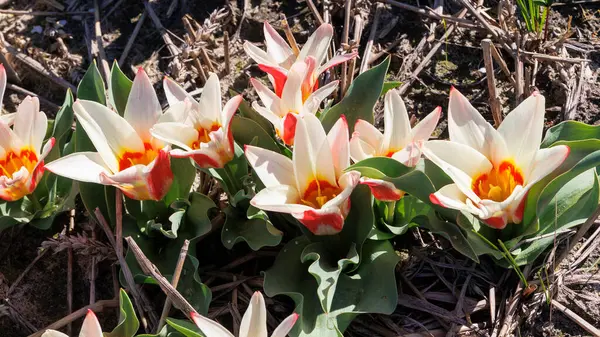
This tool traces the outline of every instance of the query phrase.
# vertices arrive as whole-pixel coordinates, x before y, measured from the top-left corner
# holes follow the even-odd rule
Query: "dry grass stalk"
[[[494,69],[493,65],[491,48],[492,42],[488,39],[484,39],[481,43],[482,47],[487,79],[488,88],[489,96],[489,102],[495,125],[497,129],[502,121],[502,114],[501,110],[500,101],[498,100],[496,84],[494,73]]]
[[[189,240],[185,240],[180,252],[174,272],[172,278],[171,282],[172,286],[176,289],[179,282],[180,276],[187,256],[189,245],[190,244]],[[159,322],[157,326],[156,333],[160,331],[164,325],[171,308],[172,302],[170,298],[167,298],[165,301],[162,312]]]

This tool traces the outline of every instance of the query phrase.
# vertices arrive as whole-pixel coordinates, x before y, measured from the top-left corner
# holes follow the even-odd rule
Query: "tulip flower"
[[[438,107],[417,124],[414,128],[411,128],[409,119],[405,104],[396,90],[389,90],[385,97],[384,106],[384,125],[385,129],[383,134],[371,124],[363,120],[357,120],[350,144],[350,156],[356,162],[373,157],[389,157],[396,160],[409,167],[414,167],[418,162],[421,156],[421,149],[424,142],[428,140],[435,129],[441,114],[441,107]],[[396,201],[403,197],[404,192],[396,188],[392,183],[377,179],[363,177],[360,182],[369,186],[375,199],[385,201]]]
[[[251,299],[247,310],[244,315],[240,324],[239,333],[239,337],[267,337],[267,315],[265,302],[263,296],[260,292],[255,292]],[[194,322],[206,337],[235,337],[231,332],[218,323],[192,311],[191,317]],[[283,337],[287,336],[299,317],[298,314],[294,313],[286,318],[273,332],[271,337]]]
[[[196,101],[182,88],[171,79],[165,78],[164,83],[165,92],[170,105],[175,106],[185,101],[190,102],[191,106],[187,115],[174,121],[156,124],[152,129],[153,136],[166,142],[177,146],[182,149],[174,149],[170,151],[171,156],[178,158],[192,158],[200,168],[223,168],[234,156],[234,142],[231,130],[231,121],[242,100],[242,95],[232,97],[221,110],[221,89],[217,74],[211,74],[206,82],[200,101]]]
[[[42,147],[47,127],[47,116],[39,110],[39,102],[37,97],[28,97],[17,107],[17,112],[13,115],[14,119],[13,130],[9,126],[6,120],[0,119],[0,198],[6,201],[16,201],[33,192],[44,174],[44,160],[56,142],[53,137]],[[2,82],[0,74],[0,84]]]
[[[6,72],[4,67],[1,63],[0,66],[0,114],[2,111],[3,104],[2,104],[5,91],[7,83],[7,77]],[[0,121],[5,123],[9,125],[12,125],[14,120],[14,113],[12,113],[8,114],[0,115]]]
[[[173,179],[170,164],[169,147],[151,135],[150,130],[155,124],[163,120],[173,118],[170,114],[162,114],[162,109],[148,76],[143,69],[139,68],[127,101],[124,117],[96,102],[78,99],[73,106],[76,117],[98,152],[80,152],[71,154],[48,164],[47,169],[56,174],[74,180],[114,186],[120,189],[127,197],[138,200],[160,200],[167,194]]]
[[[103,337],[103,333],[99,322],[93,311],[89,310],[88,311],[84,320],[82,326],[80,330],[79,337]],[[53,330],[46,330],[41,337],[70,337],[63,333]]]
[[[313,233],[317,235],[331,235],[340,232],[350,209],[350,196],[359,181],[360,173],[356,171],[343,172],[350,165],[349,148],[349,131],[345,118],[339,119],[327,135],[317,117],[311,114],[306,114],[297,120],[295,142],[292,159],[268,150],[252,146],[246,146],[245,153],[250,164],[266,188],[257,193],[250,203],[257,208],[269,211],[291,214]]]
[[[484,223],[493,228],[502,229],[509,223],[518,224],[522,221],[526,197],[531,187],[562,164],[569,154],[569,148],[563,145],[540,149],[543,130],[545,107],[545,98],[536,92],[508,114],[497,130],[493,128],[463,96],[456,89],[452,89],[450,96],[448,125],[450,141],[430,141],[424,145],[424,155],[446,172],[455,183],[443,187],[438,191],[430,196],[431,202],[447,208],[467,211],[479,217]]]
[[[259,113],[273,124],[277,134],[286,145],[294,145],[294,140],[296,128],[296,122],[299,117],[308,114],[315,114],[323,100],[337,89],[338,81],[334,81],[313,92],[307,97],[303,99],[301,87],[308,70],[315,65],[314,58],[308,56],[305,63],[295,63],[291,68],[288,74],[288,79],[284,85],[282,94],[279,96],[266,87],[263,83],[256,79],[252,78],[251,82],[258,94],[264,106],[259,105],[258,102],[253,102],[252,106]]]
[[[333,28],[330,24],[324,23],[310,36],[298,54],[295,54],[293,49],[289,45],[275,30],[269,23],[265,22],[264,29],[266,52],[246,40],[243,46],[245,51],[254,61],[258,63],[260,69],[267,72],[275,90],[276,95],[281,97],[283,93],[285,84],[289,75],[288,73],[292,66],[296,62],[305,62],[308,57],[313,57],[316,62],[316,67],[312,67],[307,74],[307,80],[303,86],[303,97],[308,97],[312,92],[318,88],[318,79],[321,74],[332,67],[352,59],[357,56],[357,52],[340,55],[334,57],[324,64],[333,34]]]

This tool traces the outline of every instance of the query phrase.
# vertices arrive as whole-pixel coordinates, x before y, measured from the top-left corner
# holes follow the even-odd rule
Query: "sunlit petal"
[[[274,333],[270,336],[273,337],[286,337],[289,333],[295,324],[299,317],[299,315],[295,313],[286,318],[273,332]]]
[[[435,109],[418,123],[411,131],[412,139],[415,141],[425,141],[429,139],[434,131],[439,121],[442,111],[441,107],[438,107]]]
[[[228,330],[218,323],[203,316],[202,316],[195,312],[191,312],[191,317],[193,321],[199,329],[203,332],[206,337],[234,337]]]
[[[266,307],[263,295],[259,292],[255,292],[251,299],[248,307],[244,315],[240,324],[240,337],[267,337],[267,327],[266,323],[267,319]]]
[[[308,210],[312,210],[312,208],[308,206],[299,203],[301,198],[296,188],[288,185],[280,185],[263,189],[256,194],[250,202],[253,206],[263,210],[283,213],[298,214]]]
[[[103,160],[102,156],[96,152],[78,152],[63,157],[49,163],[44,167],[48,170],[55,174],[74,180],[78,181],[96,183],[101,183],[100,178],[101,173],[108,174],[112,173]]]
[[[333,160],[333,164],[335,171],[336,180],[342,175],[344,170],[350,165],[350,156],[349,131],[347,121],[343,114],[340,119],[336,122],[327,135],[327,140],[330,147],[330,155]]]
[[[383,137],[383,141],[380,152],[394,152],[400,150],[410,141],[411,135],[411,129],[407,111],[404,103],[400,96],[396,90],[389,90],[385,97],[384,110],[384,122],[385,128]]]
[[[304,105],[304,111],[314,114],[316,113],[321,103],[337,89],[339,81],[332,81],[326,85],[316,90],[305,100]]]
[[[191,151],[191,144],[198,140],[198,131],[192,127],[186,124],[174,122],[170,122],[168,123],[160,123],[155,125],[151,130],[153,136],[167,143],[178,146]]]
[[[19,106],[18,106],[14,121],[14,125],[13,129],[15,133],[23,143],[31,145],[36,151],[40,151],[41,146],[46,133],[47,123],[47,118],[45,114],[39,111],[39,101],[37,97],[33,97],[27,96]]]
[[[506,143],[508,151],[515,161],[518,166],[526,172],[533,161],[541,142],[544,123],[545,105],[545,97],[536,92],[520,104],[511,112],[504,119],[498,129],[498,131],[503,137]]]
[[[290,64],[295,58],[292,48],[288,44],[275,30],[268,22],[265,22],[263,29],[265,37],[266,53],[271,57],[279,64],[284,66]]]
[[[282,185],[286,185],[295,186],[295,180],[292,160],[278,153],[254,146],[246,146],[245,153],[247,159],[249,163],[253,168],[260,179],[266,187],[272,187]]]
[[[315,58],[317,64],[322,64],[325,59],[327,55],[327,51],[329,47],[331,40],[333,36],[333,28],[330,24],[324,23],[309,37],[307,41],[302,48],[298,57],[298,60],[304,60],[306,57],[311,56]]]
[[[143,141],[149,141],[151,136],[149,130],[158,120],[162,112],[162,109],[151,82],[143,68],[139,67],[130,92],[125,110],[124,117],[127,122],[133,127]]]
[[[198,112],[205,116],[208,120],[223,122],[220,120],[221,114],[221,92],[219,80],[218,75],[211,73],[203,89],[202,94],[199,100],[199,110]]]

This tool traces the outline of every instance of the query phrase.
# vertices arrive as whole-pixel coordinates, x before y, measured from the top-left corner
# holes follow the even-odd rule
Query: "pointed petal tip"
[[[5,68],[3,64],[1,62],[0,64],[0,72],[5,72]]]
[[[145,71],[143,67],[141,66],[140,65],[137,69],[137,71],[136,76],[137,74],[141,74],[145,73]]]
[[[347,128],[348,126],[348,124],[347,119],[345,115],[346,114],[341,114],[340,117],[343,121],[345,124]]]
[[[444,206],[434,193],[431,193],[429,197],[431,203],[432,203],[436,205],[444,207]]]

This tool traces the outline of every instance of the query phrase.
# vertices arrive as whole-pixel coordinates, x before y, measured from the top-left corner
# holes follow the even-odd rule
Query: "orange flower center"
[[[0,162],[0,174],[9,178],[12,178],[14,173],[18,171],[23,167],[26,167],[29,172],[32,172],[34,168],[38,162],[38,157],[35,151],[31,149],[27,148],[22,148],[19,155],[13,151],[7,152],[4,158]]]
[[[199,126],[196,130],[197,130],[198,136],[197,140],[193,142],[190,146],[193,150],[199,149],[201,144],[210,142],[210,138],[209,134],[214,131],[218,131],[221,126],[220,124],[216,123],[212,125],[210,129],[205,129]]]
[[[313,180],[309,185],[301,201],[303,204],[314,208],[319,209],[326,203],[335,197],[342,192],[340,188],[336,186],[332,186],[329,182],[322,180]]]
[[[121,171],[138,164],[145,165],[149,164],[157,157],[158,153],[158,149],[156,149],[149,143],[144,143],[145,152],[138,152],[126,151],[120,156],[119,163],[119,171]]]
[[[481,174],[472,180],[472,190],[482,199],[487,199],[499,202],[506,200],[510,196],[517,185],[524,185],[524,180],[523,175],[520,169],[511,162],[507,161],[503,161],[499,167],[495,167],[488,173]]]

